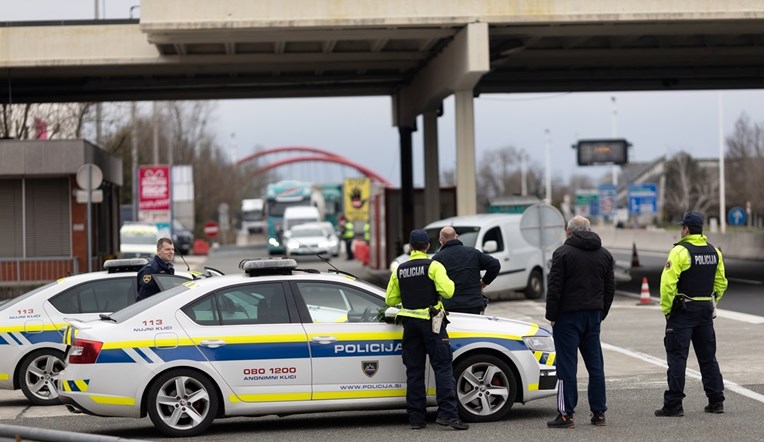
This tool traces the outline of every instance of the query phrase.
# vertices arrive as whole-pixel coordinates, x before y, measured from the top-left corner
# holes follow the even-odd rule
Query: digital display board
[[[606,139],[602,140],[581,140],[576,144],[578,165],[582,166],[610,164],[622,165],[628,163],[628,154],[627,150],[630,144],[624,139]]]

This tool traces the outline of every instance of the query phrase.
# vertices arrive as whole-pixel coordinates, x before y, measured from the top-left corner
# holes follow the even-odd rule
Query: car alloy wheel
[[[37,405],[55,405],[60,403],[57,387],[60,371],[64,369],[65,365],[63,360],[64,356],[62,352],[52,349],[42,349],[31,353],[24,359],[20,368],[20,386],[25,396],[33,403]]]
[[[475,355],[460,361],[455,370],[458,405],[460,415],[463,420],[474,422],[494,421],[503,418],[509,411],[515,401],[517,388],[515,377],[511,368],[503,361],[496,357],[488,355]]]
[[[193,436],[201,433],[209,427],[216,416],[219,402],[216,388],[206,376],[196,371],[187,369],[177,369],[164,373],[154,380],[148,394],[148,413],[155,426],[163,433],[170,436]]]

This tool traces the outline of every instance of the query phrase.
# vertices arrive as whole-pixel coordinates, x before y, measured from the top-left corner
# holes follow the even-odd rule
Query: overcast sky
[[[570,146],[581,138],[611,138],[615,119],[617,136],[633,143],[629,156],[631,161],[650,161],[662,155],[685,151],[699,157],[717,157],[719,153],[719,97],[722,96],[723,130],[726,136],[731,133],[736,119],[744,112],[755,122],[763,125],[763,90],[736,91],[641,92],[522,94],[483,95],[475,100],[476,159],[479,163],[484,152],[511,146],[528,151],[530,162],[543,169],[545,162],[545,129],[550,131],[553,176],[569,177],[575,173],[598,177],[610,174],[611,166],[577,167],[575,152]],[[399,133],[391,123],[391,101],[389,97],[364,98],[227,100],[217,102],[213,127],[221,144],[228,147],[235,146],[240,158],[254,151],[255,147],[308,146],[329,150],[372,169],[395,184],[399,184]],[[0,21],[93,19],[96,0],[0,0]],[[455,169],[454,101],[451,97],[444,101],[444,115],[438,119],[441,171]],[[332,180],[343,174],[354,175],[351,170],[323,165],[289,167],[279,173],[299,175],[314,174],[317,180]],[[103,18],[127,18],[131,6],[140,4],[139,0],[100,0],[99,5]],[[423,184],[422,121],[413,136],[414,148],[415,185]],[[612,96],[615,100],[617,113],[614,120]],[[139,17],[141,9],[134,9],[134,16]]]

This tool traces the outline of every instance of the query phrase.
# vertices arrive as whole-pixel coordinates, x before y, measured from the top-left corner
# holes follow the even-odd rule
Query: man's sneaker
[[[548,428],[574,428],[574,422],[573,417],[559,414],[555,419],[547,422]]]
[[[684,416],[684,411],[682,405],[678,405],[678,406],[671,408],[664,407],[655,411],[655,416],[664,417],[677,417]]]
[[[606,420],[603,412],[593,412],[592,415],[591,420],[591,424],[597,426],[605,426],[606,424]]]
[[[427,424],[424,422],[422,423],[417,423],[411,424],[411,429],[414,430],[420,430],[426,428]]]
[[[719,414],[724,413],[724,409],[723,404],[722,402],[710,402],[709,405],[705,406],[704,411],[708,413],[712,413]]]
[[[437,418],[436,423],[443,426],[449,426],[457,430],[466,430],[470,427],[468,424],[463,422],[458,418],[445,419],[443,418]]]

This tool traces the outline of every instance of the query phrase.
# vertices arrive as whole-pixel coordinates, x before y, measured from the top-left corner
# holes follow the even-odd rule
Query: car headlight
[[[278,247],[279,246],[279,242],[277,239],[273,238],[268,238],[270,239],[268,241],[270,245],[274,247]]]
[[[534,351],[551,352],[555,352],[554,339],[550,336],[527,336],[522,338],[526,345],[529,350]]]
[[[287,244],[286,243],[288,249],[293,250],[298,249],[300,248],[300,244],[298,242],[294,241],[288,241]]]

